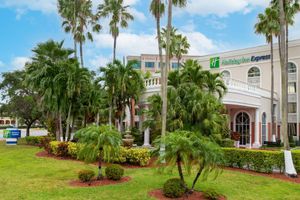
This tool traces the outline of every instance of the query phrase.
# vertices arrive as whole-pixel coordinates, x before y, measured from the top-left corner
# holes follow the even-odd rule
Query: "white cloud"
[[[290,37],[292,39],[299,39],[300,35],[300,14],[297,14],[295,17],[294,22],[295,20],[295,22],[294,26],[291,27],[289,31]]]
[[[51,13],[56,12],[57,8],[57,1],[55,0],[2,0],[0,7],[7,7],[14,8],[17,10],[17,14],[23,13],[28,10],[33,11],[40,11],[44,13]]]
[[[106,64],[107,64],[111,61],[109,57],[107,56],[102,55],[99,55],[95,56],[91,59],[89,61],[89,68],[92,70],[97,71],[101,68],[100,67],[106,66]]]
[[[270,1],[268,0],[208,0],[204,1],[194,0],[189,0],[185,9],[176,9],[176,13],[179,14],[184,12],[193,15],[207,16],[208,15],[215,15],[220,17],[224,17],[232,13],[239,12],[246,13],[252,10],[253,8],[258,7],[267,7]]]
[[[0,67],[3,67],[4,65],[4,64],[0,59]]]
[[[27,57],[16,57],[11,61],[11,65],[14,70],[16,70],[23,69],[26,63],[30,61],[31,59]]]
[[[156,34],[143,34],[125,33],[121,33],[117,40],[117,55],[129,55],[152,54],[157,54],[158,50],[157,49],[157,45]],[[189,54],[201,55],[217,51],[219,49],[215,43],[210,39],[203,34],[195,31],[189,32],[180,32],[187,37],[191,45]],[[111,49],[113,44],[113,40],[110,34],[99,34],[94,36],[95,42],[95,47],[101,49]]]

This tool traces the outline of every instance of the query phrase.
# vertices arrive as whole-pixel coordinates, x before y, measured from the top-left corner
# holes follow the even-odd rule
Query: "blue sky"
[[[186,9],[174,9],[173,25],[182,33],[187,36],[191,45],[190,54],[195,55],[201,55],[254,46],[265,42],[264,38],[254,34],[253,27],[256,21],[256,17],[258,13],[263,11],[268,4],[270,0],[189,0]],[[10,71],[23,68],[25,62],[29,60],[32,55],[31,49],[38,43],[53,39],[58,41],[65,40],[65,47],[72,47],[72,43],[71,36],[64,33],[61,27],[61,19],[57,13],[56,0],[0,0],[0,22],[1,26],[0,33],[0,72]],[[148,11],[150,0],[124,0],[125,4],[131,5],[130,10],[136,19],[132,22],[127,30],[123,30],[118,39],[118,44],[117,54],[119,58],[129,55],[138,55],[142,53],[156,53],[157,49],[155,37],[155,21],[150,15]],[[107,28],[107,20],[102,20],[103,29],[100,34],[94,35],[95,42],[87,42],[84,47],[85,66],[95,70],[104,65],[111,60],[112,54],[112,40]],[[291,30],[291,38],[300,38],[300,15],[296,16],[296,24]],[[93,0],[94,7],[103,0]],[[166,18],[163,18],[162,24],[165,24]]]

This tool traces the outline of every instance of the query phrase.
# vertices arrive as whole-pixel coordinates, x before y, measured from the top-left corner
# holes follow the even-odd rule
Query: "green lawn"
[[[152,169],[126,169],[126,175],[131,176],[132,180],[130,182],[117,185],[106,186],[90,188],[73,188],[67,185],[71,179],[76,179],[78,170],[87,168],[96,170],[96,167],[72,161],[64,161],[47,158],[37,158],[34,154],[41,150],[39,148],[24,146],[14,146],[8,147],[0,143],[0,200],[39,199],[73,199],[99,199],[142,200],[151,199],[147,194],[151,189],[160,188],[166,179],[176,176],[176,173],[172,174],[158,175],[156,170]],[[237,200],[246,200],[251,199],[255,200],[270,199],[300,199],[300,184],[296,184],[259,176],[256,176],[229,171],[224,171],[222,175],[216,180],[198,184],[196,189],[213,188],[227,196],[228,199]],[[188,178],[189,184],[192,178]]]

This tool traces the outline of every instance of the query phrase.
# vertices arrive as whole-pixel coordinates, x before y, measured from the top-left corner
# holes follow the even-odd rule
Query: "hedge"
[[[117,163],[126,163],[135,165],[144,166],[148,165],[151,157],[150,154],[150,150],[145,148],[129,148],[121,147],[120,150],[119,155],[111,160],[112,162]],[[68,152],[67,156],[74,157],[72,158],[78,159],[78,154],[82,145],[82,144],[79,143],[67,142],[67,146]],[[50,153],[55,155],[56,156],[60,156],[64,153],[60,150],[65,150],[59,148],[63,142],[56,141],[52,141],[51,143],[50,141],[50,146],[51,150]]]
[[[225,166],[234,167],[238,168],[251,170],[259,172],[267,173],[271,173],[275,170],[283,171],[284,167],[284,158],[283,151],[279,151],[257,150],[244,149],[232,148],[223,148],[224,156]],[[292,151],[292,155],[294,164],[297,172],[300,172],[300,150]]]

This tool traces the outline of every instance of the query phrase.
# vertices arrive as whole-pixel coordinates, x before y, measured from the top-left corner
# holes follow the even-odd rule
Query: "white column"
[[[150,143],[150,132],[149,128],[146,128],[144,132],[144,142],[143,146],[146,147],[150,147],[151,146]]]
[[[257,108],[255,112],[255,134],[253,147],[255,148],[259,148],[261,146],[259,140],[259,126],[260,114],[260,110]]]

